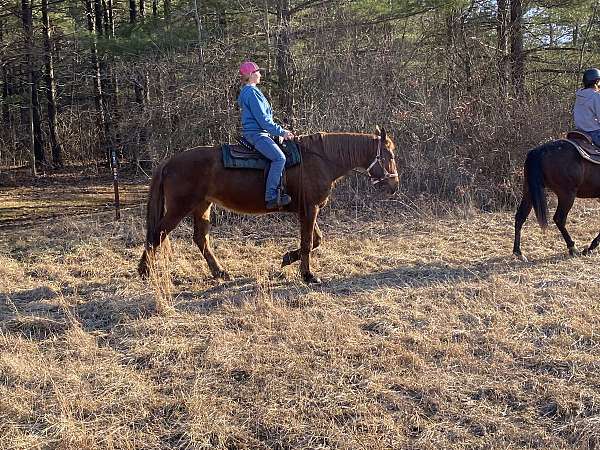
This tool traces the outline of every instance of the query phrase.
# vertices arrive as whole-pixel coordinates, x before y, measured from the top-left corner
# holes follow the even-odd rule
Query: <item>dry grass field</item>
[[[280,255],[297,244],[297,227],[291,216],[241,217],[218,212],[212,236],[216,253],[236,280],[216,283],[191,239],[191,224],[183,223],[173,235],[171,260],[147,283],[138,278],[136,268],[144,236],[141,207],[127,211],[120,223],[112,223],[110,215],[64,217],[21,228],[3,229],[0,245],[0,449],[244,449],[297,449],[596,448],[600,445],[599,256],[567,258],[565,246],[554,226],[543,234],[531,218],[524,227],[523,250],[530,262],[512,259],[512,213],[483,213],[466,210],[420,211],[398,200],[391,215],[367,207],[325,210],[320,222],[325,239],[312,264],[325,283],[315,287],[303,285],[294,265],[279,272]],[[581,248],[599,229],[600,203],[578,200],[569,221],[570,229]]]

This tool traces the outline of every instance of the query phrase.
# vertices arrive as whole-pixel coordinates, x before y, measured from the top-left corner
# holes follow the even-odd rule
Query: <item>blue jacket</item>
[[[238,99],[238,103],[241,109],[242,132],[244,135],[267,134],[275,136],[283,136],[285,130],[273,121],[273,115],[272,108],[263,94],[256,86],[246,84],[242,87]]]
[[[593,89],[589,88],[587,89],[579,89],[576,94],[576,99],[573,112],[574,122],[577,129],[588,132],[596,131],[600,130],[600,94]]]

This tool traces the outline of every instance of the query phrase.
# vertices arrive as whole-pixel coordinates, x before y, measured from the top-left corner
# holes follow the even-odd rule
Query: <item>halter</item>
[[[376,156],[372,162],[366,170],[367,175],[372,179],[372,184],[375,185],[387,179],[392,178],[398,178],[397,172],[392,173],[388,172],[383,163],[382,155],[381,150],[381,137],[377,137],[378,141],[377,152]],[[375,178],[371,173],[371,169],[378,163],[383,172],[383,176],[379,178]]]

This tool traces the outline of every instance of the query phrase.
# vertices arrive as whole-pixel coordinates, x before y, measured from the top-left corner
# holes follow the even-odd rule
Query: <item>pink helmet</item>
[[[245,76],[249,75],[254,72],[260,70],[259,66],[254,62],[252,61],[245,61],[241,63],[239,70],[240,75]]]

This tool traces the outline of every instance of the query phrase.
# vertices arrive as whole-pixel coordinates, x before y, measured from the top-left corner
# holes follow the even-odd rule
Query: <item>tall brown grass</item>
[[[143,240],[142,211],[117,225],[107,219],[61,221],[4,235],[0,245],[0,448],[10,449],[51,448],[79,449],[152,448],[320,448],[374,449],[435,448],[597,448],[598,442],[598,320],[596,256],[569,259],[556,229],[543,234],[533,222],[525,227],[523,249],[531,261],[526,264],[511,258],[511,214],[447,210],[438,217],[407,202],[390,215],[365,198],[352,209],[326,209],[321,219],[324,241],[315,258],[315,270],[326,280],[321,287],[305,287],[292,266],[280,273],[279,257],[297,243],[297,224],[283,216],[252,218],[219,214],[213,234],[215,251],[236,280],[225,283],[213,281],[191,238],[191,225],[185,222],[173,233],[171,262],[161,269],[170,276],[167,284],[144,283],[135,274]],[[593,237],[589,227],[598,213],[598,203],[582,201],[575,206],[569,226],[579,242]]]

